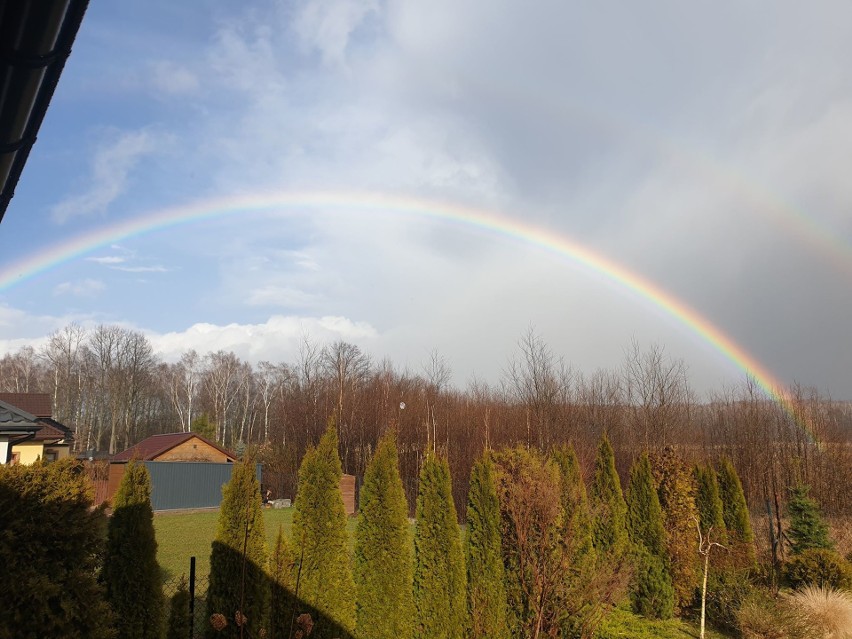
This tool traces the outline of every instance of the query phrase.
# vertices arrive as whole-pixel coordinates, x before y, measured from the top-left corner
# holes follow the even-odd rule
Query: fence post
[[[196,568],[196,560],[195,556],[190,556],[190,563],[189,590],[190,599],[189,603],[190,613],[190,620],[189,629],[190,627],[189,639],[194,639],[195,604],[195,590]]]

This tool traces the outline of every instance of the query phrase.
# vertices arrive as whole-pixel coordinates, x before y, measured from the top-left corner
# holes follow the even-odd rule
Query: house
[[[73,430],[52,419],[52,402],[49,393],[0,393],[0,401],[33,417],[38,430],[29,437],[19,437],[10,442],[11,450],[9,456],[11,463],[31,464],[40,459],[47,461],[55,461],[69,456],[74,440]]]
[[[16,463],[17,459],[13,450],[14,444],[32,439],[41,427],[36,422],[37,418],[33,415],[0,400],[0,464]]]
[[[113,456],[109,463],[107,487],[103,494],[106,501],[111,501],[117,490],[128,462],[134,460],[144,464],[148,470],[151,478],[151,500],[154,511],[184,509],[214,508],[219,506],[222,496],[221,489],[230,479],[236,455],[199,435],[190,432],[155,435]],[[257,464],[257,475],[260,482],[260,464]]]
[[[218,445],[195,433],[187,432],[154,435],[111,457],[113,462],[125,462],[135,459],[142,461],[173,461],[231,463],[237,460],[236,456]]]

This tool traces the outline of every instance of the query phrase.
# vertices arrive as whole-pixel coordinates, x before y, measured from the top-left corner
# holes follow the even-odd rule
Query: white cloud
[[[194,324],[184,331],[161,334],[147,333],[155,351],[169,361],[176,361],[185,350],[194,349],[200,353],[214,352],[220,350],[232,351],[240,357],[254,363],[264,360],[273,361],[294,361],[303,337],[319,343],[325,343],[340,339],[367,347],[379,337],[378,331],[368,324],[341,317],[272,316],[266,322],[259,324],[242,324],[234,323],[222,326],[206,323]]]
[[[81,297],[91,297],[103,291],[106,287],[102,281],[93,279],[86,279],[82,280],[64,282],[57,285],[54,289],[54,295],[71,295]]]
[[[159,265],[152,266],[110,266],[111,270],[116,270],[124,272],[135,273],[164,273],[170,271],[166,267]]]
[[[187,67],[168,60],[161,60],[151,63],[151,81],[156,89],[171,96],[186,96],[194,93],[200,88],[200,83],[196,74]]]
[[[96,257],[87,257],[86,260],[100,264],[107,265],[111,265],[120,264],[125,262],[126,258],[118,256],[100,256]]]
[[[91,162],[90,186],[81,193],[70,196],[53,206],[51,213],[54,220],[63,223],[74,217],[105,213],[108,207],[125,192],[128,186],[129,176],[141,158],[158,150],[158,146],[164,143],[164,137],[156,134],[149,130],[145,129],[137,131],[127,131],[110,135],[110,139],[97,147]]]
[[[367,17],[377,12],[379,8],[377,0],[308,0],[298,13],[294,22],[294,29],[305,48],[318,50],[326,64],[345,65],[347,48],[352,35]]]

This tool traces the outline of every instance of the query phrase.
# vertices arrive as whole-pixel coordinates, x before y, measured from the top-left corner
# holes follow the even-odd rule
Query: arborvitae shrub
[[[521,637],[544,636],[557,636],[567,613],[564,603],[569,564],[569,557],[564,543],[559,471],[555,463],[545,458],[537,451],[518,447],[498,452],[494,456],[501,513],[501,527],[502,549],[506,574],[509,625],[513,636]]]
[[[187,582],[186,577],[182,576],[179,582],[177,590],[172,596],[170,600],[170,610],[167,627],[166,639],[188,639],[190,630],[190,595]]]
[[[652,554],[662,559],[666,556],[666,534],[663,523],[663,515],[658,496],[650,463],[647,454],[643,453],[641,457],[636,461],[631,469],[628,487],[625,498],[627,506],[627,526],[630,539],[633,544],[643,547]]]
[[[831,550],[835,547],[829,535],[829,529],[820,512],[818,504],[808,495],[809,487],[805,485],[800,485],[791,489],[791,493],[787,505],[786,512],[789,522],[787,533],[791,543],[792,553],[798,554],[810,549],[824,549]]]
[[[452,493],[449,465],[446,460],[433,453],[427,455],[422,464],[416,512],[416,523],[414,540],[415,556],[414,579],[415,625],[414,636],[419,639],[461,639],[466,636],[466,571],[460,535]]]
[[[702,533],[705,534],[712,529],[712,541],[725,545],[727,537],[722,502],[715,470],[709,465],[696,465],[693,470],[693,475],[696,488],[696,496],[695,501]]]
[[[785,567],[785,576],[790,587],[795,589],[808,585],[837,589],[852,589],[852,566],[835,551],[824,549],[808,549],[792,557]]]
[[[730,633],[737,633],[739,629],[737,615],[744,602],[755,594],[756,589],[746,571],[730,571],[711,572],[708,577],[708,582],[706,606],[706,617],[709,624],[723,631]]]
[[[631,606],[634,612],[650,619],[668,619],[672,617],[674,608],[674,592],[669,574],[663,559],[647,550],[643,545],[637,548],[635,557],[636,571],[631,585],[630,594]]]
[[[267,625],[267,639],[289,639],[290,628],[296,603],[294,596],[295,592],[294,559],[293,550],[284,532],[280,526],[270,561],[269,569],[270,583],[270,604],[269,621]]]
[[[223,486],[223,498],[220,508],[216,537],[213,543],[210,561],[210,578],[207,601],[208,618],[216,612],[231,621],[224,631],[218,632],[211,627],[207,630],[208,637],[240,637],[240,629],[234,621],[238,610],[247,620],[246,629],[253,634],[257,634],[266,622],[268,587],[265,571],[267,560],[264,525],[259,484],[257,479],[254,459],[250,456],[246,461],[234,463],[231,480]]]
[[[672,448],[667,447],[659,457],[655,458],[653,468],[666,531],[666,549],[668,557],[667,565],[670,573],[675,594],[675,611],[679,610],[691,602],[699,580],[698,530],[696,524],[698,514],[695,503],[695,489],[691,471],[676,454]]]
[[[329,426],[317,446],[306,452],[299,470],[299,483],[293,519],[293,538],[296,560],[302,564],[299,586],[299,599],[314,607],[325,616],[315,620],[312,638],[325,639],[335,632],[333,621],[348,632],[353,632],[356,620],[355,601],[355,590],[348,543],[347,518],[339,486],[342,475],[342,469],[338,451],[338,438],[334,426]]]
[[[633,464],[626,496],[628,530],[631,541],[635,547],[636,571],[631,586],[631,602],[634,612],[650,618],[667,619],[673,614],[674,594],[668,559],[666,534],[663,525],[663,516],[659,501],[650,463],[646,453]]]
[[[107,550],[102,576],[105,585],[107,598],[115,614],[115,624],[119,637],[130,639],[160,639],[164,613],[164,604],[160,570],[156,558],[157,545],[153,523],[153,513],[150,500],[150,476],[145,464],[129,461],[113,501],[113,514],[109,521]]]
[[[731,549],[728,554],[729,560],[735,567],[752,568],[756,566],[756,551],[754,545],[754,538],[748,508],[740,480],[730,460],[726,458],[722,458],[719,464],[717,476],[723,509],[723,513],[727,534],[728,544]]]
[[[507,605],[505,585],[505,573],[502,556],[500,530],[500,507],[495,482],[493,463],[487,453],[474,463],[471,473],[468,495],[466,549],[470,635],[471,639],[506,639],[509,635],[507,620]]]
[[[378,639],[410,639],[413,627],[414,607],[412,586],[413,568],[408,519],[408,507],[399,470],[397,447],[394,433],[390,430],[379,440],[375,453],[366,470],[360,494],[360,512],[356,530],[354,575],[357,595],[357,636]]]
[[[562,509],[562,540],[567,556],[568,568],[565,574],[565,589],[561,606],[565,612],[561,627],[562,636],[568,638],[587,636],[597,619],[596,611],[602,602],[597,591],[601,574],[595,569],[596,555],[593,543],[592,519],[585,484],[577,457],[571,445],[555,448],[551,456],[560,476],[560,498]]]
[[[105,547],[107,522],[102,508],[92,508],[92,487],[82,463],[67,459],[48,464],[40,462],[30,466],[0,466],[0,572],[0,591],[2,598],[0,609],[0,638],[41,639],[45,637],[60,637],[72,639],[99,639],[113,636],[110,609],[105,599],[102,585],[97,580]]]
[[[626,525],[626,508],[619,477],[616,470],[613,449],[605,433],[601,439],[595,462],[594,478],[589,491],[589,499],[593,520],[593,541],[597,556],[598,565],[613,563],[620,560],[627,552],[628,540]]]

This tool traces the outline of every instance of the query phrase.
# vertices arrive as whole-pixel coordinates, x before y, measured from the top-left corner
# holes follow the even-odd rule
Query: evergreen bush
[[[523,637],[542,636],[557,636],[567,619],[568,610],[564,607],[570,559],[564,539],[563,515],[559,469],[553,461],[545,458],[537,451],[518,447],[501,451],[495,454],[496,474],[501,513],[501,538],[506,575],[509,624],[513,636]]]
[[[253,457],[249,455],[245,460],[234,464],[230,481],[222,487],[223,497],[220,508],[216,536],[212,546],[210,561],[210,577],[207,601],[208,618],[214,614],[222,615],[231,622],[221,632],[210,626],[207,631],[207,637],[240,637],[240,629],[236,619],[246,619],[245,625],[250,633],[256,634],[266,623],[268,586],[265,571],[267,560],[264,525],[259,484]]]
[[[187,582],[186,577],[182,576],[179,582],[177,589],[170,599],[170,609],[167,627],[166,639],[188,639],[190,630],[190,595]]]
[[[561,605],[565,613],[561,626],[562,637],[570,638],[587,636],[600,617],[596,614],[603,602],[598,590],[602,582],[600,573],[596,569],[596,554],[593,543],[593,525],[585,484],[576,454],[571,445],[554,448],[551,457],[557,468],[560,480],[560,496],[562,511],[562,536],[569,566],[565,574],[565,588]]]
[[[335,623],[347,632],[353,632],[356,620],[355,589],[348,543],[349,539],[346,528],[347,518],[339,486],[342,475],[342,467],[338,452],[338,436],[334,426],[330,425],[321,438],[318,446],[307,451],[300,466],[298,492],[294,507],[293,529],[296,563],[300,564],[299,599],[312,606],[324,616],[316,619],[312,637],[319,639],[331,638]]]
[[[785,567],[785,574],[788,584],[795,589],[810,585],[834,589],[852,589],[852,566],[838,553],[832,550],[813,548],[801,552],[792,557]]]
[[[799,554],[810,549],[817,549],[834,550],[834,544],[829,535],[829,528],[822,516],[818,505],[815,500],[809,497],[809,487],[805,485],[800,485],[791,489],[790,497],[787,503],[786,512],[789,522],[787,533],[790,540],[793,554]]]
[[[627,528],[631,542],[635,545],[643,547],[652,554],[662,559],[666,556],[666,533],[663,522],[663,514],[660,504],[648,455],[643,453],[631,469],[628,487],[625,498],[627,506]]]
[[[652,553],[644,546],[640,546],[636,551],[635,563],[636,571],[631,585],[630,594],[631,607],[634,612],[649,619],[668,619],[673,616],[674,608],[674,590],[672,586],[670,575],[662,558]]]
[[[415,556],[414,579],[415,625],[414,636],[418,639],[461,639],[466,636],[466,577],[464,557],[452,493],[450,472],[447,460],[431,452],[426,456],[421,467],[414,540]]]
[[[675,595],[675,612],[691,603],[699,580],[698,530],[696,526],[698,515],[695,503],[695,490],[692,473],[671,447],[666,447],[661,455],[655,458],[653,467],[666,534],[666,552],[668,557],[667,566],[669,570]]]
[[[615,463],[614,452],[605,432],[600,442],[595,462],[594,478],[589,491],[589,500],[593,518],[593,542],[597,557],[598,565],[614,563],[622,559],[628,549],[628,538],[626,524],[627,509]]]
[[[493,463],[487,452],[473,464],[470,478],[467,513],[467,533],[465,541],[470,629],[470,638],[475,639],[508,639],[507,605],[505,585],[505,573],[502,556],[500,530],[500,507],[495,482]]]
[[[756,564],[756,552],[754,544],[754,537],[748,508],[740,480],[732,463],[728,458],[721,458],[717,475],[720,495],[723,507],[723,516],[727,533],[728,544],[732,550],[729,554],[730,560],[734,567],[747,568],[754,568]]]
[[[295,598],[294,556],[292,548],[280,525],[276,541],[270,560],[269,574],[270,578],[270,608],[267,639],[289,639],[291,625],[293,621],[296,603]]]
[[[737,633],[739,628],[738,614],[744,602],[755,595],[758,590],[751,580],[748,571],[733,571],[729,570],[716,573],[710,573],[708,577],[706,608],[707,619],[709,623],[720,630],[730,633]]]
[[[636,571],[631,587],[631,602],[634,612],[649,618],[666,619],[673,615],[674,593],[671,575],[669,571],[666,534],[663,524],[663,516],[648,455],[643,453],[632,467],[626,496],[628,532],[635,549]]]
[[[693,470],[693,474],[696,491],[695,501],[702,533],[707,533],[712,527],[712,539],[717,543],[724,545],[727,537],[723,511],[723,506],[720,494],[719,487],[715,470],[709,465],[696,465]]]
[[[107,600],[113,609],[118,636],[127,639],[160,639],[162,628],[161,621],[164,617],[164,603],[160,570],[156,557],[157,545],[153,523],[153,513],[150,500],[151,485],[149,472],[144,464],[131,461],[126,464],[124,473],[113,501],[113,513],[108,526],[107,552],[101,578],[105,586]]]
[[[0,582],[2,601],[0,608],[0,639],[41,639],[45,637],[61,637],[71,639],[101,639],[114,636],[110,608],[106,602],[102,585],[98,583],[97,576],[102,564],[105,547],[107,523],[103,508],[92,508],[92,487],[82,463],[67,459],[48,464],[40,462],[30,466],[0,466]]]
[[[413,570],[408,519],[408,507],[400,474],[396,441],[393,431],[389,430],[379,441],[375,453],[366,470],[360,494],[360,512],[355,534],[355,565],[354,574],[357,596],[357,637],[375,639],[410,639],[412,635],[414,611],[413,592]]]

